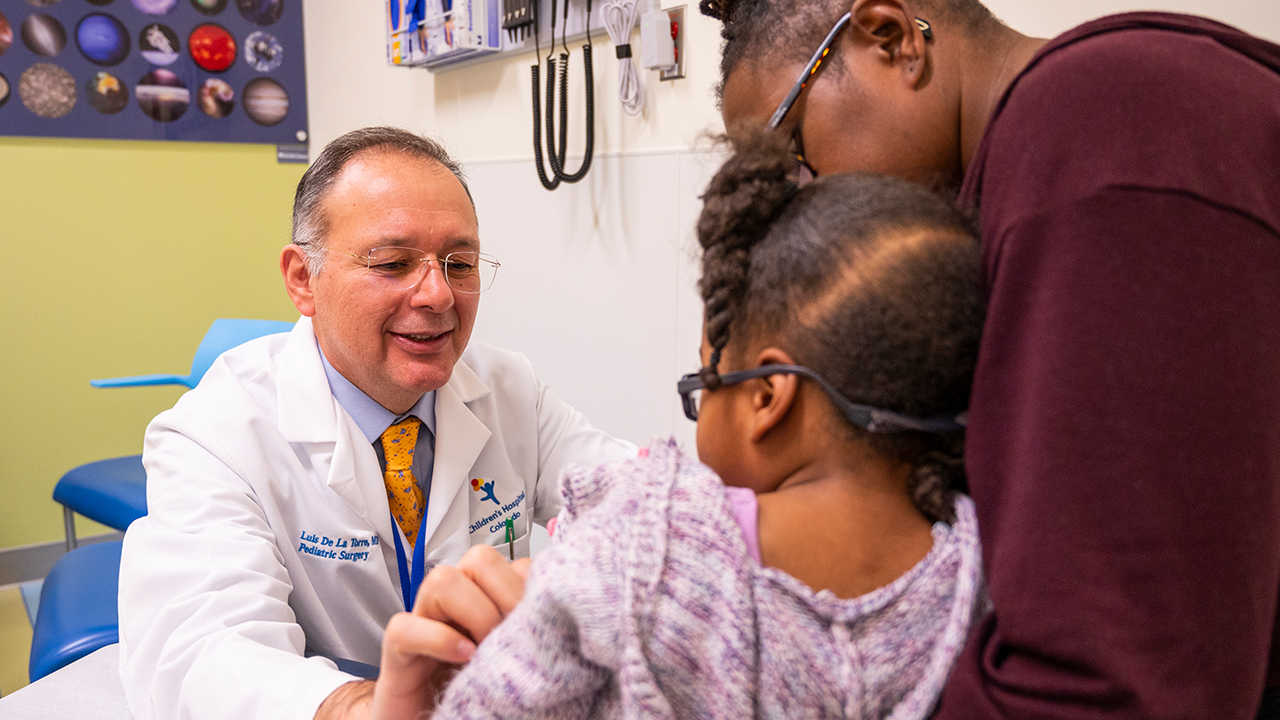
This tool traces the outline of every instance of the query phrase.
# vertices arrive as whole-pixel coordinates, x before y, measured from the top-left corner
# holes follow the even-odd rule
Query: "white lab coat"
[[[119,601],[122,680],[134,718],[311,718],[322,700],[351,678],[321,657],[304,658],[304,651],[377,664],[384,625],[403,604],[388,504],[375,450],[330,392],[310,321],[303,317],[291,333],[259,339],[223,354],[197,386],[149,425],[144,446],[149,514],[128,528],[122,557]],[[538,382],[524,356],[473,343],[437,395],[435,456],[426,522],[426,565],[456,562],[472,544],[488,543],[507,553],[503,528],[506,517],[515,517],[517,557],[528,556],[530,521],[544,522],[559,510],[558,478],[567,462],[593,464],[636,454],[634,445],[609,438]],[[492,492],[474,489],[471,480],[493,481]]]

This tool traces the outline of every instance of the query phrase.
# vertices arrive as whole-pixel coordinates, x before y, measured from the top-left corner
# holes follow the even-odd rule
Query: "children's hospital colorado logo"
[[[471,480],[471,484],[473,491],[485,493],[481,496],[481,501],[490,500],[496,505],[501,505],[494,493],[494,480],[486,481],[482,478],[476,478]]]
[[[496,508],[487,516],[479,519],[470,525],[469,532],[474,533],[483,528],[488,527],[491,533],[500,531],[505,527],[504,523],[509,518],[514,521],[520,518],[521,514],[518,510],[523,504],[525,497],[525,492],[521,491],[512,501],[504,505],[496,496],[494,481],[481,478],[474,478],[470,482],[473,491],[481,494],[480,498],[481,508],[488,507],[483,505],[484,501],[492,501]]]

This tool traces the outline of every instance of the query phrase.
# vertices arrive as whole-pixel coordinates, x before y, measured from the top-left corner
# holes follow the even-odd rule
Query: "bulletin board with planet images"
[[[307,140],[306,88],[301,0],[0,0],[0,135],[296,144]]]

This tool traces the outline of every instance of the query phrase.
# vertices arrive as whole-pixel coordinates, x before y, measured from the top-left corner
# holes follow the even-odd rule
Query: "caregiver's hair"
[[[292,220],[292,242],[304,249],[308,269],[313,275],[321,271],[324,262],[323,239],[328,229],[322,206],[325,198],[340,174],[352,160],[367,152],[392,153],[437,162],[458,179],[467,195],[474,212],[475,205],[460,165],[450,157],[442,145],[432,140],[402,129],[384,126],[363,128],[346,133],[329,143],[303,175],[296,189]]]
[[[786,62],[807,61],[839,18],[852,7],[850,0],[700,0],[699,7],[702,13],[720,20],[723,24],[722,35],[724,42],[721,65],[721,85],[744,58]],[[934,26],[944,25],[972,35],[978,35],[1001,24],[979,0],[914,0],[920,12]],[[833,54],[827,62],[838,63],[838,55]]]
[[[796,163],[779,134],[750,131],[735,138],[736,152],[721,168],[707,189],[696,232],[704,252],[699,287],[704,302],[706,337],[714,353],[703,373],[715,379],[722,350],[740,354],[750,347],[777,345],[830,382],[850,401],[922,417],[963,412],[968,405],[984,315],[979,245],[970,219],[924,187],[899,179],[869,174],[824,176],[798,189],[789,177]],[[915,466],[910,491],[918,509],[932,520],[952,521],[952,489],[966,487],[963,468],[963,433],[869,433],[845,421],[848,437],[862,437],[877,451]]]

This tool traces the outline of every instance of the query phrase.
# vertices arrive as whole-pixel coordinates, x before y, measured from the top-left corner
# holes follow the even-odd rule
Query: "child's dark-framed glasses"
[[[795,104],[801,93],[813,76],[817,73],[839,34],[851,21],[851,13],[845,13],[834,25],[797,79],[790,91],[780,104],[769,120],[769,129],[777,129]],[[926,40],[932,39],[931,23],[917,16],[914,20]],[[797,160],[812,173],[812,169],[804,158],[802,147],[797,147]]]
[[[752,379],[774,375],[789,374],[799,375],[815,382],[848,420],[855,425],[873,433],[888,433],[912,431],[942,434],[963,430],[967,424],[966,411],[953,415],[945,415],[928,418],[919,418],[883,409],[851,402],[817,373],[804,366],[777,364],[746,370],[719,374],[720,386],[734,385]],[[677,384],[686,417],[697,422],[701,392],[708,387],[704,374],[700,372],[684,375]]]

